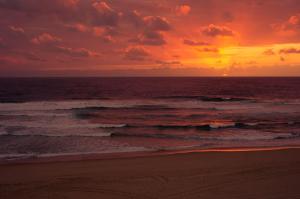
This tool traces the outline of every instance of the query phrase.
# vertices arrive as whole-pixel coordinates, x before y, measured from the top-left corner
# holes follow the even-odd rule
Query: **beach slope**
[[[147,157],[111,159],[45,163],[0,165],[0,199],[17,199],[22,198],[39,199],[43,198],[68,199],[94,198],[109,199],[129,198],[136,199],[174,198],[183,199],[233,198],[254,198],[273,199],[300,198],[299,180],[300,176],[300,149],[290,149],[286,150],[263,151],[241,152],[210,152],[179,154]]]

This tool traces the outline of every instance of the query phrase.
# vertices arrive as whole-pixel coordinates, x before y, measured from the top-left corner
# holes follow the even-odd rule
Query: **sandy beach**
[[[300,198],[299,180],[300,174],[300,149],[286,149],[284,150],[236,152],[210,152],[164,155],[160,156],[120,158],[110,159],[44,163],[8,164],[0,166],[0,199],[37,198],[73,198],[102,198],[106,199],[133,198],[205,198],[277,198]]]

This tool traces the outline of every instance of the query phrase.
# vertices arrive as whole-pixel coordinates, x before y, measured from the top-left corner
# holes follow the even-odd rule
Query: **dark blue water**
[[[0,82],[0,157],[3,158],[76,154],[102,153],[167,150],[196,148],[200,149],[226,147],[289,146],[300,144],[300,78],[12,78],[6,79],[2,78]]]

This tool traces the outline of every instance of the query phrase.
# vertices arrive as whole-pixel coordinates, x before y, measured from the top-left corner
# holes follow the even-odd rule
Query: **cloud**
[[[23,12],[29,15],[44,15],[53,14],[62,17],[72,10],[75,10],[79,1],[80,0],[58,0],[44,1],[39,3],[35,0],[1,0],[0,3],[0,8],[8,9],[17,11],[18,12]]]
[[[90,30],[89,27],[81,23],[76,23],[74,24],[66,24],[65,26],[69,31],[78,32],[88,32]]]
[[[128,48],[125,52],[125,59],[135,61],[145,61],[150,55],[144,48],[140,47],[130,47],[132,48]]]
[[[43,58],[42,58],[35,53],[33,52],[22,51],[24,50],[20,51],[16,51],[15,53],[20,56],[30,61],[35,61],[44,62],[47,60]]]
[[[162,66],[171,66],[178,65],[182,65],[182,63],[181,62],[177,60],[171,61],[163,61],[159,60],[157,61],[156,62],[156,63],[161,65]]]
[[[165,18],[160,16],[147,16],[143,17],[138,11],[135,10],[126,14],[125,13],[125,18],[132,24],[136,27],[144,30],[151,31],[170,31],[171,29],[171,25],[169,21]]]
[[[147,30],[154,31],[167,31],[171,30],[171,26],[167,19],[159,16],[147,16],[143,18],[143,20],[145,24]]]
[[[182,16],[187,15],[190,13],[191,9],[192,8],[188,5],[180,5],[182,6],[177,6],[176,9],[176,13],[178,16]]]
[[[270,56],[277,54],[272,50],[274,49],[268,49],[264,51],[263,54],[263,55]]]
[[[230,22],[234,21],[235,17],[234,16],[231,12],[225,12],[222,14],[222,18],[223,18],[225,22]]]
[[[117,12],[108,5],[107,3],[103,2],[94,2],[92,5],[92,6],[96,12],[94,12],[94,15],[93,24],[99,26],[117,26],[119,19],[119,13]]]
[[[130,12],[125,15],[126,19],[136,27],[143,27],[145,25],[144,22],[143,18],[139,12],[135,10],[134,10]]]
[[[0,49],[3,48],[7,47],[6,46],[5,42],[4,42],[3,38],[0,37]]]
[[[95,0],[44,0],[40,2],[36,0],[0,0],[0,9],[13,10],[17,12],[26,14],[25,17],[33,17],[42,18],[45,20],[53,19],[58,20],[65,22],[69,22],[87,24],[99,26],[117,26],[120,18],[121,13],[114,10],[110,5],[103,1]]]
[[[296,14],[298,15],[291,16],[288,21],[291,25],[299,26],[300,24],[300,14]]]
[[[139,34],[136,38],[130,39],[129,42],[137,43],[143,45],[160,46],[166,44],[165,38],[164,37],[163,32],[169,31],[171,30],[171,26],[167,19],[159,16],[150,16],[142,17],[137,11],[130,13],[130,14],[128,19],[138,28],[142,28],[143,32]]]
[[[196,41],[187,39],[184,39],[183,42],[185,45],[196,46],[204,46],[211,45],[209,43],[200,41]]]
[[[281,54],[300,54],[300,49],[292,48],[285,48],[287,49],[282,49],[278,52]]]
[[[113,35],[117,34],[115,30],[116,29],[114,29],[110,27],[94,27],[93,30],[93,35],[99,38],[105,42],[110,43],[115,41],[115,38],[114,40]]]
[[[208,25],[210,26],[205,27],[202,29],[202,33],[207,36],[213,37],[222,36],[234,36],[235,34],[235,32],[231,29],[225,26],[219,26],[212,24]]]
[[[13,26],[9,26],[9,29],[14,32],[22,34],[25,33],[24,29],[20,27]]]
[[[198,50],[201,52],[205,52],[218,53],[219,51],[219,49],[217,48],[203,48]]]
[[[31,42],[37,45],[42,44],[53,44],[58,43],[62,41],[63,40],[58,37],[52,35],[48,33],[44,33],[32,39]]]
[[[57,52],[59,52],[63,53],[72,57],[83,57],[81,58],[90,57],[99,57],[100,55],[99,53],[83,48],[73,48],[62,46],[56,46],[56,48],[55,48]]]
[[[5,56],[0,56],[0,64],[3,65],[13,65],[22,64],[23,62],[23,60],[17,59],[16,57],[8,56],[7,56],[3,55]]]
[[[129,40],[130,42],[137,43],[142,45],[159,46],[166,44],[166,42],[162,33],[155,31],[145,31],[144,33],[140,34],[137,38]]]
[[[300,27],[300,12],[299,14],[293,15],[289,17],[289,19],[281,23],[273,24],[271,26],[274,30],[280,33],[284,33],[290,35],[292,35],[299,31]]]

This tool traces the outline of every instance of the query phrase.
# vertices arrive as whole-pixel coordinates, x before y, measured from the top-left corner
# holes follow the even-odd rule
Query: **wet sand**
[[[111,199],[127,198],[138,199],[171,198],[186,199],[227,198],[254,198],[273,199],[300,198],[299,182],[300,178],[300,149],[286,149],[285,150],[263,151],[223,152],[210,152],[179,154],[145,157],[135,157],[95,160],[88,160],[65,162],[14,164],[0,165],[0,199],[15,199],[22,198],[39,199],[43,198],[68,199],[84,198]]]

